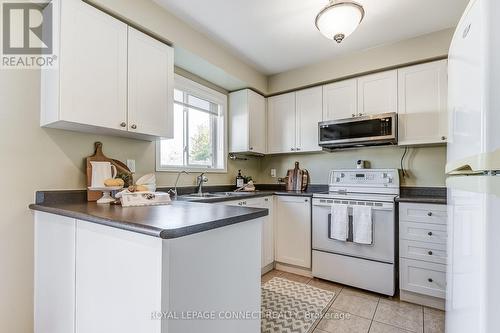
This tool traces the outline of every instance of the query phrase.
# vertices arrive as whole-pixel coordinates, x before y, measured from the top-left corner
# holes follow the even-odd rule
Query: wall
[[[277,177],[285,177],[287,169],[293,169],[295,161],[299,161],[300,167],[309,171],[312,184],[328,184],[329,170],[337,169],[355,168],[356,161],[360,159],[369,161],[372,168],[400,168],[400,162],[405,148],[395,147],[372,147],[368,148],[346,150],[330,153],[324,152],[307,154],[266,156],[262,161],[259,181],[266,183],[275,183],[278,179],[270,177],[270,170],[273,168],[277,169]],[[405,158],[404,168],[408,170],[408,177],[401,180],[403,186],[445,186],[445,177],[446,149],[443,145],[438,147],[410,148]]]
[[[250,86],[264,93],[267,91],[267,77],[245,62],[224,46],[211,40],[205,35],[197,31],[167,11],[152,0],[84,0],[90,3],[109,11],[115,15],[135,24],[157,36],[173,43],[175,51],[176,65],[204,77],[208,80],[222,86],[229,85],[227,89],[235,90],[246,86]]]
[[[434,58],[447,56],[454,29],[448,29],[391,44],[376,47],[351,53],[345,56],[327,60],[307,66],[274,75],[269,77],[268,90],[270,94],[289,90],[310,85],[342,78],[391,67],[398,66]]]

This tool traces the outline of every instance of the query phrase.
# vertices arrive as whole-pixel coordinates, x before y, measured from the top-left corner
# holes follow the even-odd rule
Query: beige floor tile
[[[261,279],[261,283],[263,284],[267,282],[273,278],[274,277],[280,277],[284,272],[276,270],[272,270],[267,273],[263,275],[262,275]]]
[[[424,307],[424,333],[445,333],[445,312],[440,310]]]
[[[344,290],[342,290],[335,300],[331,308],[338,310],[343,311],[372,320],[376,310],[378,302],[378,298],[368,298],[358,293],[350,292],[344,293]]]
[[[312,279],[309,277],[303,276],[287,272],[284,272],[280,277],[288,280],[306,284]]]
[[[423,311],[422,306],[399,301],[394,300],[380,299],[374,318],[375,321],[398,327],[404,329],[414,332],[423,332]]]
[[[378,301],[381,298],[378,294],[367,291],[364,290],[351,287],[345,287],[341,290],[343,294],[353,295],[364,298]]]
[[[343,287],[340,285],[333,282],[315,278],[312,278],[308,283],[308,285],[325,290],[329,291],[334,292],[336,297],[339,294]]]
[[[369,333],[409,333],[411,332],[397,327],[388,325],[386,324],[380,323],[373,321],[371,325]]]
[[[334,310],[329,310],[325,316],[320,322],[316,328],[319,332],[324,331],[328,333],[368,333],[370,326],[371,320],[364,318],[345,312]]]

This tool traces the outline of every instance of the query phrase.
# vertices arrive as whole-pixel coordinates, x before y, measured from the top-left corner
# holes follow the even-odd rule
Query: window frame
[[[217,91],[175,73],[174,78],[174,88],[199,98],[207,100],[210,102],[220,105],[221,109],[221,114],[223,119],[222,152],[219,151],[215,142],[213,149],[219,153],[213,155],[215,156],[221,154],[223,168],[208,168],[204,166],[197,167],[192,165],[174,166],[165,166],[161,165],[161,139],[156,141],[156,171],[161,172],[177,172],[181,171],[215,173],[227,173],[227,162],[228,140],[228,128],[227,95]],[[173,99],[171,103],[176,103]]]

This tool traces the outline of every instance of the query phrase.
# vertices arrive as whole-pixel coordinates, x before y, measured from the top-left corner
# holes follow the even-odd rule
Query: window
[[[226,112],[227,96],[176,74],[175,78],[174,101],[174,138],[161,140],[157,144],[157,171],[176,171],[181,170],[226,172]]]

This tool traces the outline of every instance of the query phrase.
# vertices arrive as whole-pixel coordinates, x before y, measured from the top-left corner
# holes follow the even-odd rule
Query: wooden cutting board
[[[299,162],[295,162],[295,168],[288,170],[286,178],[287,179],[286,188],[287,191],[306,191],[309,181],[309,174],[307,170],[299,168]]]
[[[94,191],[90,191],[88,188],[92,182],[92,167],[90,162],[93,161],[109,162],[117,168],[118,174],[123,173],[128,175],[133,183],[132,178],[133,174],[126,165],[121,161],[106,157],[103,152],[103,144],[100,142],[95,142],[95,152],[93,155],[86,158],[86,165],[87,185],[87,197],[88,201],[96,201],[102,197],[102,192]]]

